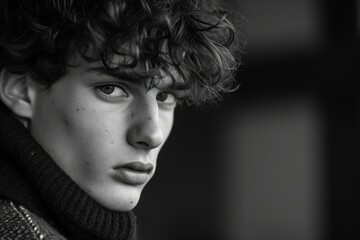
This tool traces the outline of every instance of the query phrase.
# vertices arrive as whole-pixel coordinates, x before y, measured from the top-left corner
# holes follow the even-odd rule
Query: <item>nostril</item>
[[[149,148],[149,144],[143,141],[139,141],[137,142],[136,142],[138,146],[145,148]]]
[[[143,136],[139,139],[137,139],[136,144],[139,147],[146,149],[152,149],[156,148],[160,146],[162,142],[162,134],[152,134],[154,135],[144,136]]]
[[[127,139],[130,144],[131,145],[137,148],[142,148],[148,150],[150,150],[158,147],[162,145],[163,139],[163,133],[158,119],[150,116],[151,120],[147,121],[148,116],[146,116],[146,118],[141,119],[135,124],[130,128],[127,137]]]

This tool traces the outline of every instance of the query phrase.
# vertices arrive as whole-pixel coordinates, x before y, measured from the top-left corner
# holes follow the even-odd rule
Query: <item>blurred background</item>
[[[235,20],[240,13],[246,17],[247,21],[242,30],[248,43],[242,67],[236,76],[241,86],[234,94],[225,95],[223,104],[200,107],[186,107],[177,109],[175,123],[172,134],[160,155],[157,173],[145,190],[136,211],[138,216],[140,239],[153,240],[201,239],[216,240],[295,240],[360,239],[358,222],[360,201],[358,194],[360,100],[358,82],[359,76],[356,64],[359,57],[360,29],[360,0],[333,1],[317,0],[227,0]]]

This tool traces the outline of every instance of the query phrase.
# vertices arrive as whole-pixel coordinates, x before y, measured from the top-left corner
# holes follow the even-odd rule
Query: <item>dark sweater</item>
[[[132,212],[121,213],[109,210],[98,204],[76,185],[57,165],[33,138],[22,124],[10,115],[8,109],[0,102],[0,199],[7,199],[24,206],[31,211],[52,225],[62,234],[69,239],[134,239],[135,234],[136,218]]]

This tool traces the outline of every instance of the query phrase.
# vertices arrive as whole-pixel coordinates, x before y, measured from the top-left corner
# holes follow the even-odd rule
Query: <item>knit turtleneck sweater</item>
[[[11,116],[7,109],[0,102],[0,195],[23,205],[45,219],[53,223],[59,231],[70,239],[133,239],[135,234],[136,218],[132,212],[125,212],[123,213],[112,211],[101,206],[85,193],[70,177],[66,175],[43,149],[34,139],[29,132],[21,123]]]

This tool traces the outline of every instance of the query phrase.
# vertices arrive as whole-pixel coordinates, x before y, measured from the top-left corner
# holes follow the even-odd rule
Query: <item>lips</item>
[[[125,164],[114,168],[115,170],[115,178],[123,183],[136,186],[144,184],[150,179],[150,175],[154,167],[151,163],[135,162],[130,162],[132,163]]]
[[[153,169],[153,165],[150,163],[136,162],[132,162],[121,166],[121,168],[127,168],[131,169],[135,171],[142,172],[150,173]]]

